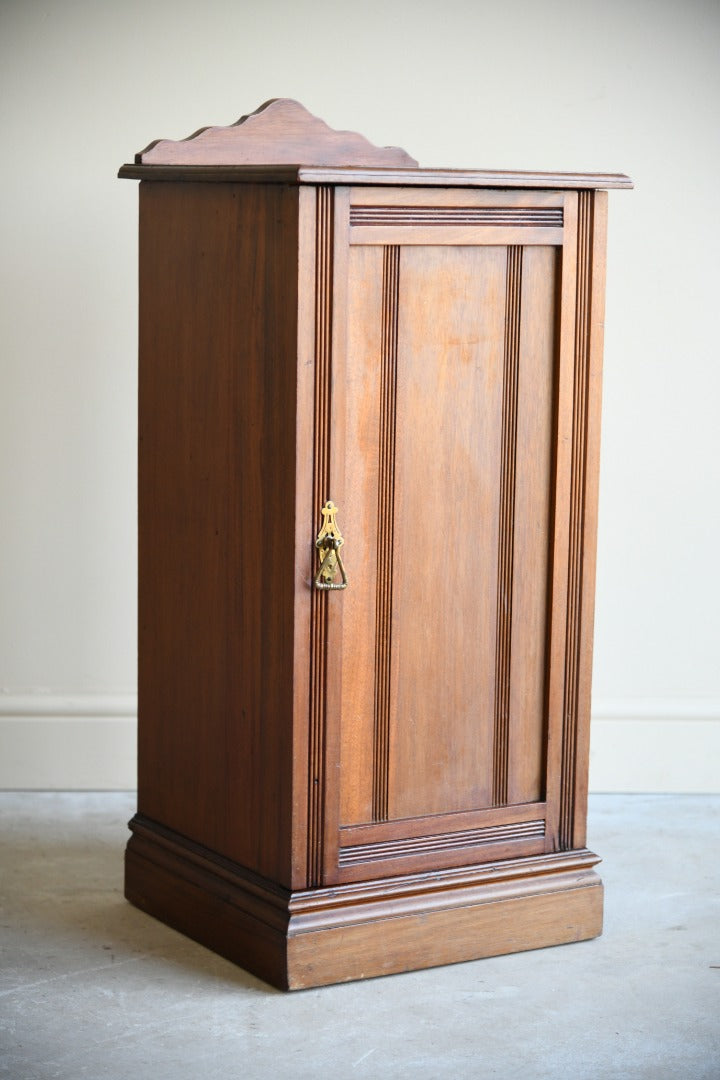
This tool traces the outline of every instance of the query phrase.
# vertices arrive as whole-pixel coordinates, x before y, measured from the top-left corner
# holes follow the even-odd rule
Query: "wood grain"
[[[502,414],[502,373],[506,255],[502,247],[404,247],[400,285],[397,406],[396,514],[394,567],[393,676],[389,815],[393,818],[479,808],[490,804],[492,797],[492,732],[485,718],[492,716],[498,535],[497,515]]]
[[[548,851],[560,848],[559,830],[565,693],[569,539],[576,323],[577,247],[577,193],[569,193],[565,199],[565,237],[560,268],[556,365],[557,373],[554,394],[554,433],[552,443],[552,506],[551,510],[549,584],[550,596],[547,631],[548,649],[547,680],[546,787]]]
[[[518,381],[519,376],[523,248],[510,247],[507,252],[503,378],[502,426],[499,505],[498,509],[499,527],[496,618],[494,726],[493,739],[493,802],[497,805],[507,804],[508,798],[509,714],[510,710],[513,579],[515,540],[515,483],[517,448]]]
[[[445,911],[438,910],[388,919],[380,937],[376,923],[357,924],[316,935],[297,934],[290,939],[288,947],[288,988],[297,989],[442,965],[589,939],[601,934],[603,890],[598,878],[594,875],[579,886],[574,878],[556,881],[557,891],[517,897],[507,896]]]
[[[296,188],[181,185],[141,188],[140,222],[139,615],[139,808],[146,816],[280,881],[289,881],[292,795],[293,564],[281,534],[267,523],[293,518],[294,490],[298,209]]]
[[[593,637],[594,617],[600,439],[600,419],[602,388],[602,362],[605,308],[605,282],[607,226],[607,195],[603,192],[590,192],[586,212],[589,234],[586,252],[589,295],[585,299],[586,328],[583,337],[586,354],[584,360],[586,371],[584,381],[585,403],[583,411],[584,440],[583,457],[581,548],[581,570],[578,595],[575,602],[580,621],[574,631],[577,637],[575,651],[577,670],[572,674],[576,680],[574,687],[575,761],[572,769],[574,789],[572,795],[574,813],[567,839],[569,848],[584,846],[586,835]]]
[[[315,470],[307,465],[314,460],[316,329],[317,203],[316,189],[306,187],[298,190],[297,323],[295,493],[294,570],[295,586],[294,597],[292,758],[293,762],[292,797],[292,888],[307,887],[311,768],[309,764],[311,677],[310,650],[313,591],[311,585],[316,555],[314,541],[318,527],[314,494]]]
[[[515,824],[545,817],[545,802],[535,802],[504,807],[492,807],[476,810],[398,819],[382,822],[373,822],[341,828],[341,847],[357,844],[372,844],[407,838],[426,838],[442,833],[480,830],[500,825]]]
[[[592,255],[592,193],[585,191],[578,195],[578,243],[575,316],[573,416],[572,424],[567,625],[566,636],[562,754],[559,836],[561,846],[567,850],[572,846],[576,805],[577,735],[579,719],[578,682],[579,677],[583,588],[583,559],[584,509],[586,478],[586,455]]]
[[[372,169],[358,168],[343,170],[324,168],[303,167],[298,170],[298,180],[302,183],[357,184],[381,184],[405,187],[421,186],[426,187],[534,188],[572,190],[633,188],[633,181],[626,174],[604,173],[541,172],[531,171],[495,170],[431,169],[396,169],[392,168]]]
[[[596,554],[602,352],[602,333],[604,318],[604,269],[606,263],[607,198],[602,192],[585,191],[579,194],[578,229],[578,283],[576,289],[571,504],[568,579],[568,623],[566,653],[565,703],[563,708],[562,769],[559,834],[561,845],[569,849],[584,843],[587,812],[587,778],[589,751],[590,683],[592,676],[593,624],[595,604],[595,560]]]
[[[316,190],[315,287],[315,357],[313,497],[314,516],[318,532],[323,519],[320,511],[330,497],[330,393],[332,373],[333,219],[333,203],[331,189],[319,186]],[[324,831],[326,697],[328,633],[328,593],[314,588],[311,595],[310,654],[310,709],[308,794],[307,881],[309,886],[320,884],[323,878],[323,845]],[[311,578],[317,570],[318,554],[313,550]]]
[[[395,745],[387,746],[385,723],[402,724],[407,714],[384,696],[388,666],[392,677],[420,683],[418,699],[427,699],[421,673],[393,657],[397,644],[386,626],[393,595],[387,596],[385,564],[401,566],[406,557],[394,528],[387,500],[397,484],[391,463],[397,451],[422,461],[409,483],[405,476],[395,499],[401,524],[407,519],[407,497],[416,489],[424,507],[435,469],[443,492],[456,467],[438,466],[427,419],[438,407],[439,393],[434,385],[426,401],[404,417],[397,379],[417,393],[418,381],[438,366],[438,344],[422,319],[434,319],[433,302],[443,308],[447,274],[435,244],[430,253],[402,247],[400,259],[423,258],[428,276],[415,301],[406,290],[406,272],[391,280],[398,293],[399,313],[388,299],[388,254],[393,248],[352,248],[348,355],[334,396],[342,401],[348,438],[346,484],[353,529],[361,543],[357,556],[358,589],[344,598],[343,654],[353,658],[343,678],[342,826],[391,817],[376,794],[397,770]],[[555,377],[557,248],[511,249],[510,274],[502,267],[503,292],[496,291],[496,318],[500,320],[493,362],[505,387],[497,403],[498,454],[487,452],[484,460],[497,461],[491,482],[498,501],[477,529],[484,532],[495,518],[498,576],[481,566],[495,590],[496,627],[492,639],[495,692],[495,789],[489,802],[542,801],[545,783],[546,624],[548,616],[548,530],[552,481],[552,446]],[[387,342],[398,333],[398,350],[403,347],[402,326],[413,325],[430,342],[427,362],[412,342],[413,368],[386,381]],[[413,735],[396,751],[416,792],[423,783],[436,790],[435,779],[428,782],[421,755],[437,736],[417,738],[417,717],[411,709]],[[420,618],[402,621],[403,630],[419,626],[425,646],[416,652],[426,664],[431,683],[442,660],[447,624],[440,619],[429,626]],[[424,574],[431,565],[434,581],[426,581],[413,606],[420,612],[423,598],[446,589],[431,546],[423,548],[415,535],[406,547]],[[464,409],[487,425],[488,395],[473,410],[463,389],[452,397],[453,424],[439,425],[453,439]],[[375,651],[374,702],[382,702],[381,724],[375,711],[371,752],[368,667],[371,634]],[[397,810],[400,817],[442,814],[447,808],[431,803]],[[487,738],[482,706],[478,704],[472,739]],[[477,299],[471,309],[489,310],[491,303]],[[405,583],[401,587],[405,611],[411,603]],[[530,270],[526,278],[519,275],[523,254]],[[461,446],[474,444],[461,427]],[[522,434],[522,454],[517,458],[518,427]],[[374,799],[369,798],[369,773],[372,768]],[[456,778],[456,790],[466,791],[465,780]],[[479,694],[487,679],[473,679]],[[465,756],[457,753],[447,759],[456,762]],[[399,331],[386,332],[399,319]],[[395,452],[387,453],[389,436]],[[393,558],[389,561],[391,526]]]
[[[156,181],[180,181],[221,183],[230,182],[241,183],[246,182],[387,186],[436,188],[533,189],[543,188],[548,190],[631,189],[634,182],[625,174],[605,173],[535,172],[529,171],[396,168],[334,167],[293,164],[289,165],[158,165],[124,164],[117,173],[121,178]]]
[[[606,196],[579,174],[501,174],[267,163],[263,165],[139,165],[122,172],[163,181],[141,184],[140,257],[140,447],[139,808],[127,854],[126,889],[131,901],[281,987],[312,986],[592,936],[601,929],[602,892],[585,839],[603,306]],[[293,110],[268,108],[235,128],[185,141],[178,153],[204,154],[278,135],[294,115],[311,145],[310,123]],[[313,588],[322,505],[331,497],[338,506],[350,587],[331,595]],[[595,176],[594,181],[627,186],[626,178]]]
[[[602,887],[593,869],[598,858],[588,851],[504,861],[431,874],[400,876],[388,881],[373,880],[325,889],[288,891],[152,821],[136,817],[131,824],[133,834],[126,853],[126,895],[135,905],[283,989],[296,989],[568,942],[596,936],[602,930]]]
[[[573,198],[578,209],[566,208],[566,217],[576,218],[574,245],[567,244],[569,257],[563,267],[563,290],[555,500],[555,526],[548,720],[548,834],[557,849],[569,849],[583,842],[586,824],[590,710],[590,689],[597,505],[601,351],[604,298],[606,203],[601,193],[581,192]]]
[[[523,250],[522,293],[520,307],[520,362],[518,370],[514,488],[511,653],[507,738],[508,768],[507,800],[511,805],[545,798],[547,681],[549,658],[547,629],[550,600],[549,561],[553,471],[554,416],[556,380],[558,290],[556,281],[563,251],[555,247],[528,247]]]
[[[432,223],[424,223],[413,225],[409,222],[398,222],[352,225],[350,231],[350,243],[354,245],[376,245],[380,244],[430,246],[440,244],[444,246],[517,246],[561,244],[563,239],[563,227],[558,225],[546,226],[533,223],[527,225],[496,223],[481,225],[471,223],[459,224],[451,220]]]
[[[508,190],[491,188],[484,186],[474,189],[470,187],[419,187],[356,186],[350,189],[350,212],[371,212],[376,208],[391,208],[404,217],[413,213],[418,209],[433,210],[438,214],[449,212],[481,212],[489,209],[497,211],[504,210],[508,212],[564,211],[565,197],[562,191],[535,189]]]
[[[340,848],[340,867],[361,864],[368,870],[367,864],[382,861],[413,858],[417,856],[444,854],[450,851],[462,852],[463,862],[467,862],[468,850],[520,840],[542,838],[545,834],[545,821],[541,818],[517,823],[502,823],[473,830],[465,829],[452,832],[415,837],[403,837],[399,839],[346,845]],[[475,857],[480,858],[478,851],[473,850]]]
[[[396,422],[397,406],[398,317],[400,283],[400,249],[390,245],[383,250],[383,268],[382,354],[381,358],[377,526],[378,542],[377,553],[376,644],[375,667],[373,816],[378,822],[388,818],[392,634],[393,559],[394,543]]]
[[[350,227],[392,226],[396,225],[423,226],[471,225],[476,226],[501,225],[531,228],[535,227],[562,228],[563,222],[562,207],[516,207],[504,205],[486,206],[459,206],[445,207],[433,205],[426,206],[418,205],[411,206],[383,205],[361,206],[355,205],[350,208]]]
[[[335,166],[414,167],[418,163],[402,149],[395,147],[377,148],[361,135],[346,131],[335,131],[293,99],[271,99],[252,113],[225,127],[205,127],[183,140],[156,140],[135,156],[137,165],[233,165],[311,164],[321,166]]]
[[[347,341],[335,356],[335,416],[341,417],[345,436],[345,465],[342,486],[348,570],[352,572],[351,584],[342,598],[341,654],[344,658],[340,709],[332,721],[341,728],[339,825],[371,821],[375,815],[378,757],[384,757],[384,751],[378,751],[375,714],[379,664],[383,673],[386,649],[378,655],[378,598],[381,592],[377,557],[381,544],[378,510],[380,497],[381,393],[384,312],[383,275],[384,251],[383,247],[348,248],[347,297]]]

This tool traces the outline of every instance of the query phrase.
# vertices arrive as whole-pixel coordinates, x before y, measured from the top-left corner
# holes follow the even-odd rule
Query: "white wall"
[[[334,126],[361,131],[378,144],[401,144],[425,165],[626,171],[636,180],[637,191],[611,193],[595,679],[596,711],[592,782],[596,789],[720,790],[720,707],[718,533],[720,367],[716,324],[720,229],[715,183],[719,173],[720,8],[715,0],[586,1],[374,0],[267,0],[262,4],[223,0],[5,0],[0,7],[0,133],[3,149],[0,417],[0,786],[131,786],[134,778],[135,598],[136,184],[114,179],[118,166],[155,137],[181,138],[204,124],[227,124],[272,96],[294,96]]]

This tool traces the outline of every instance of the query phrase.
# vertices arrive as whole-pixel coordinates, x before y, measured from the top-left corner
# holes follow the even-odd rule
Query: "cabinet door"
[[[334,193],[331,382],[326,439],[328,491],[315,493],[337,503],[349,587],[322,597],[325,658],[323,880],[341,882],[532,855],[578,845],[577,814],[586,748],[578,726],[581,658],[579,605],[583,597],[584,489],[586,474],[593,205],[590,193],[385,189],[355,188]]]

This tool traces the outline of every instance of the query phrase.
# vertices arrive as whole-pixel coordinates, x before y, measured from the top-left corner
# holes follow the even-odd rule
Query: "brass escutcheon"
[[[324,590],[341,590],[347,588],[348,580],[340,553],[340,547],[345,543],[337,525],[336,516],[338,509],[332,501],[328,500],[322,509],[323,525],[315,542],[315,546],[319,551],[320,564],[314,583],[316,588]],[[339,569],[341,576],[341,583],[336,583],[334,579]]]

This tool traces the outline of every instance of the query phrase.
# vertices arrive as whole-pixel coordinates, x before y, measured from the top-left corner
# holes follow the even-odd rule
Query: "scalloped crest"
[[[279,98],[267,101],[254,112],[239,119],[235,124],[225,127],[205,127],[183,140],[157,140],[135,156],[136,163],[146,165],[267,165],[286,164],[335,167],[354,166],[401,168],[417,167],[419,163],[398,147],[376,147],[363,136],[353,132],[335,130],[309,112],[296,100]]]

